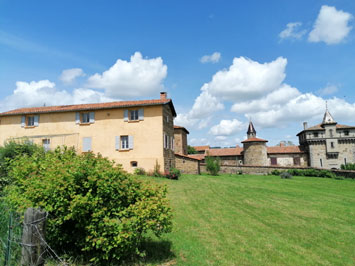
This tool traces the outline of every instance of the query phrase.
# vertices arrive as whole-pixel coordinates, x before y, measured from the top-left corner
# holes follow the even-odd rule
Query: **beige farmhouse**
[[[124,101],[104,103],[24,108],[0,113],[0,141],[2,145],[5,141],[27,138],[37,144],[42,145],[46,149],[52,149],[60,145],[73,146],[79,153],[90,152],[99,153],[121,164],[127,171],[132,172],[137,167],[141,167],[148,171],[153,169],[157,162],[163,171],[175,166],[174,145],[174,131],[173,120],[176,115],[172,100],[167,98],[167,93],[161,92],[160,99],[136,101]]]

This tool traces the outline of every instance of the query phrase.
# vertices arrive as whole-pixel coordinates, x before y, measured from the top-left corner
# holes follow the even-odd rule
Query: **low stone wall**
[[[176,154],[175,155],[175,167],[181,171],[181,173],[188,174],[200,174],[200,161],[196,159],[190,158],[189,157]]]
[[[244,174],[268,174],[272,171],[274,170],[285,171],[289,169],[311,169],[324,170],[324,169],[305,167],[293,167],[271,166],[245,166],[247,165],[239,166],[225,165],[221,165],[221,168],[220,173],[235,174],[243,173]],[[338,176],[342,176],[346,178],[348,178],[355,179],[355,171],[335,169],[330,170]],[[200,170],[203,174],[207,172],[205,163],[201,163],[200,166]]]

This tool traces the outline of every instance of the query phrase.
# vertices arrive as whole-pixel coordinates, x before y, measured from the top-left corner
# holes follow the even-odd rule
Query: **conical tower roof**
[[[249,124],[247,134],[250,135],[252,134],[256,136],[256,131],[254,127],[252,122],[250,120]]]
[[[337,123],[332,116],[328,110],[327,108],[323,118],[322,124],[335,124]]]

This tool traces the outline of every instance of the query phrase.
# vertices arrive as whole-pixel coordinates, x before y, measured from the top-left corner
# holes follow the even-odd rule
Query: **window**
[[[89,123],[90,121],[90,117],[89,113],[82,113],[81,116],[81,123]]]
[[[333,137],[333,130],[331,129],[330,128],[329,133],[330,137]]]
[[[344,159],[344,163],[346,166],[347,162],[346,158],[344,158]]]
[[[87,124],[94,123],[95,121],[95,113],[93,112],[83,112],[81,113],[77,112],[76,115],[76,124]]]
[[[298,165],[296,166],[300,165],[300,157],[294,157],[294,159],[293,157],[294,165]]]
[[[21,121],[21,127],[37,127],[39,124],[39,116],[37,115],[32,115],[28,116],[22,116]]]
[[[271,165],[277,165],[277,157],[272,157],[270,158],[271,160]]]
[[[90,137],[84,137],[83,140],[83,146],[82,151],[84,152],[88,152],[92,151],[92,138]]]
[[[144,120],[144,109],[139,109],[135,110],[124,110],[124,120],[125,122],[132,121],[137,121]]]
[[[316,139],[319,135],[318,132],[314,132],[313,135]]]
[[[334,142],[331,142],[331,148],[334,148]]]
[[[45,151],[49,151],[50,149],[50,139],[43,139],[42,141],[42,145]]]
[[[344,131],[344,135],[347,136],[349,136],[349,131],[347,130],[348,131]]]
[[[320,166],[323,167],[322,160],[321,158],[320,161]]]
[[[132,161],[130,162],[131,166],[132,167],[137,167],[138,165],[137,161]]]
[[[129,113],[130,113],[129,120],[134,121],[138,120],[139,118],[138,114],[138,110],[130,110]]]
[[[169,148],[169,136],[168,135],[164,133],[164,148],[167,149]]]
[[[129,145],[128,140],[128,136],[121,136],[121,149],[127,149],[129,148],[128,143]]]

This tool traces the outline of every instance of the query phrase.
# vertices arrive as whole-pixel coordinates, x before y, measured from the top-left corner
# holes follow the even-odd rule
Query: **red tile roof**
[[[301,134],[302,132],[309,131],[314,131],[318,130],[323,131],[325,130],[323,126],[322,128],[322,124],[318,124],[318,125],[313,126],[301,131],[301,132],[298,133],[297,136]],[[351,129],[355,128],[355,126],[350,126],[346,125],[336,124],[336,129]]]
[[[197,151],[204,151],[210,148],[210,146],[193,146],[193,148]]]
[[[242,142],[242,143],[253,142],[268,142],[268,141],[263,139],[257,138],[251,138],[247,139],[243,141]]]
[[[303,153],[305,152],[300,149],[300,146],[275,146],[271,147],[267,147],[267,153],[272,154],[280,154],[285,153],[283,154],[296,153]]]
[[[185,127],[174,125],[174,129],[180,129],[184,130],[188,135],[189,133],[189,132]]]
[[[0,113],[0,116],[5,116],[26,114],[45,113],[59,112],[80,111],[92,110],[107,109],[119,108],[141,106],[160,105],[169,104],[171,108],[174,117],[177,116],[171,99],[155,99],[153,100],[126,101],[109,102],[105,103],[82,104],[74,105],[53,106],[35,107],[26,108],[22,108]]]
[[[202,160],[203,158],[194,157],[189,155],[179,154],[180,153],[175,153],[175,156],[178,156],[183,157],[188,159],[197,160]],[[204,156],[205,155],[201,154],[202,155]]]
[[[191,158],[199,160],[203,160],[205,158],[205,154],[189,154],[188,157]]]
[[[237,148],[226,148],[210,149],[206,151],[206,156],[234,156],[241,155],[243,148],[239,147],[235,147]]]

